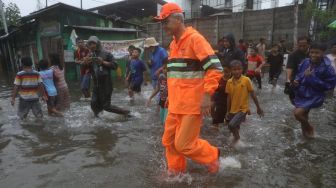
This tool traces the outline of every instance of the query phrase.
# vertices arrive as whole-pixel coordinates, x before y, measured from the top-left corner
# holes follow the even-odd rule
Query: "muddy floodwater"
[[[265,117],[261,119],[256,116],[254,104],[252,107],[253,115],[249,116],[241,129],[242,142],[234,149],[228,148],[231,138],[228,129],[221,125],[219,130],[211,126],[211,119],[205,119],[201,136],[222,149],[221,168],[217,175],[208,175],[205,168],[192,162],[188,162],[188,173],[177,177],[168,177],[165,172],[165,163],[161,141],[163,130],[155,106],[145,107],[146,98],[151,94],[151,86],[144,86],[142,96],[137,96],[134,104],[130,104],[127,95],[127,91],[121,81],[117,81],[112,100],[114,104],[131,110],[133,117],[128,119],[124,117],[104,112],[99,119],[94,118],[89,106],[89,102],[80,100],[79,84],[75,82],[69,83],[72,101],[70,110],[66,113],[64,118],[51,118],[47,116],[41,121],[36,121],[31,113],[27,121],[20,121],[16,115],[16,109],[8,105],[13,80],[7,75],[1,72],[0,87],[0,105],[3,109],[0,113],[0,188],[20,187],[31,188],[45,187],[84,188],[94,187],[139,188],[169,187],[180,188],[184,187],[231,188],[243,188],[247,187],[256,188],[266,187],[301,188],[331,188],[336,187],[336,109],[335,98],[327,100],[326,104],[321,108],[312,110],[311,121],[316,130],[316,138],[308,141],[302,137],[300,128],[292,113],[293,108],[283,93],[283,85],[274,89],[266,83],[267,75],[264,79],[263,90],[256,93],[265,112]],[[44,113],[46,116],[46,105],[43,104]]]

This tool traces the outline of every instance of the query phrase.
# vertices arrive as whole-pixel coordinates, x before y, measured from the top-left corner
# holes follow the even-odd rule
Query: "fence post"
[[[273,46],[274,40],[275,37],[274,36],[275,27],[274,29],[275,25],[275,9],[277,8],[273,8],[272,13],[272,21],[271,36],[271,43]]]
[[[245,19],[245,10],[243,10],[241,16],[241,39],[244,39],[245,41],[244,32],[245,27],[244,29]]]

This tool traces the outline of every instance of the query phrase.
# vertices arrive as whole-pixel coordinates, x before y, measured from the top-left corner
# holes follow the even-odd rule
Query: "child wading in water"
[[[130,63],[130,71],[127,77],[127,81],[130,83],[129,86],[129,96],[133,102],[134,98],[134,93],[140,93],[141,91],[141,86],[143,82],[143,72],[146,71],[146,68],[144,64],[139,58],[139,57],[141,53],[141,49],[137,48],[132,51],[132,59]]]
[[[249,103],[249,95],[251,96],[257,108],[257,114],[261,116],[264,115],[263,111],[260,106],[257,98],[254,91],[251,81],[248,77],[242,75],[243,71],[243,64],[239,61],[235,60],[230,63],[231,68],[232,78],[228,80],[226,87],[227,99],[227,111],[226,118],[229,122],[228,126],[234,137],[234,139],[231,146],[235,145],[239,141],[240,137],[239,131],[240,129],[240,125],[245,119],[247,114],[250,114]]]
[[[56,101],[57,91],[54,82],[53,70],[52,69],[48,69],[48,62],[45,60],[41,60],[39,63],[40,71],[39,73],[41,77],[43,82],[44,88],[48,97],[47,103],[48,109],[48,114],[52,116],[63,116],[62,113],[56,110]]]
[[[231,71],[229,66],[224,66],[223,69],[224,67],[223,73],[224,71],[224,75],[222,78],[219,82],[219,84],[218,88],[214,94],[212,99],[213,103],[212,111],[213,125],[217,128],[219,123],[224,123],[225,115],[227,111],[227,95],[225,91],[226,86],[227,82],[231,77]]]
[[[157,86],[155,90],[154,90],[147,103],[147,107],[148,106],[150,105],[152,99],[159,93],[160,93],[159,108],[160,106],[160,119],[162,124],[164,124],[168,113],[167,102],[168,95],[167,76],[167,69],[166,64],[162,69],[162,73],[159,74]]]
[[[261,71],[264,64],[265,64],[264,59],[261,55],[258,54],[258,50],[256,47],[252,47],[250,50],[250,54],[247,56],[248,64],[247,76],[252,80],[254,79],[252,78],[256,78],[258,84],[258,88],[260,89],[262,88]]]
[[[17,115],[22,119],[26,118],[31,109],[33,113],[39,119],[43,117],[43,114],[41,109],[41,105],[39,101],[39,97],[42,96],[43,101],[47,101],[41,79],[40,74],[32,69],[32,61],[30,57],[26,57],[21,60],[23,66],[23,70],[17,73],[14,83],[14,87],[11,101],[11,105],[14,106],[16,97],[19,93],[19,103]]]
[[[278,45],[274,45],[271,50],[271,54],[269,55],[267,59],[267,63],[270,64],[269,77],[269,83],[273,85],[273,87],[276,87],[277,81],[282,71],[283,61],[283,55],[279,53],[279,49]]]
[[[321,44],[312,44],[309,51],[310,58],[305,59],[299,66],[298,73],[295,78],[294,82],[295,90],[295,100],[294,98],[295,109],[294,113],[295,117],[301,124],[302,133],[306,137],[310,138],[314,136],[314,129],[308,121],[310,109],[320,107],[323,103],[325,99],[325,91],[331,90],[335,88],[336,80],[336,75],[331,63],[329,59],[323,55],[326,49],[325,45]]]

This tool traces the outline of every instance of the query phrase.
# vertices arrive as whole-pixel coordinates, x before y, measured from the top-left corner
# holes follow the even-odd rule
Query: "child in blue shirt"
[[[47,103],[48,109],[48,114],[51,116],[55,116],[62,117],[63,115],[62,113],[56,110],[56,101],[57,91],[54,82],[53,74],[53,70],[52,69],[48,69],[48,62],[45,60],[40,60],[39,63],[40,72],[39,73],[41,77],[45,91],[48,97]]]
[[[301,128],[304,136],[310,138],[314,136],[314,129],[312,125],[308,122],[310,109],[319,107],[323,105],[325,98],[325,92],[335,88],[336,82],[336,76],[335,71],[332,66],[330,60],[323,55],[326,49],[325,45],[321,44],[314,44],[311,45],[309,54],[310,58],[303,60],[299,67],[294,81],[295,91],[295,97],[294,101],[295,109],[294,113],[295,117],[301,124]]]
[[[141,53],[141,49],[137,48],[135,48],[132,52],[132,58],[130,62],[130,70],[127,76],[127,80],[130,84],[129,85],[129,96],[133,101],[134,93],[140,93],[141,91],[141,86],[143,82],[143,72],[147,70],[146,69],[145,65],[139,58],[139,57]]]

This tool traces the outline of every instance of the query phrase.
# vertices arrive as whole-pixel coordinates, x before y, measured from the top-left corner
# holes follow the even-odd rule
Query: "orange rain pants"
[[[198,163],[203,164],[208,164],[218,159],[219,152],[217,148],[212,146],[205,140],[199,139],[200,129],[202,125],[202,118],[201,114],[177,114],[169,113],[165,125],[165,129],[164,134],[162,140],[164,146],[166,150],[166,157],[169,171],[178,172],[186,172],[186,157]]]

